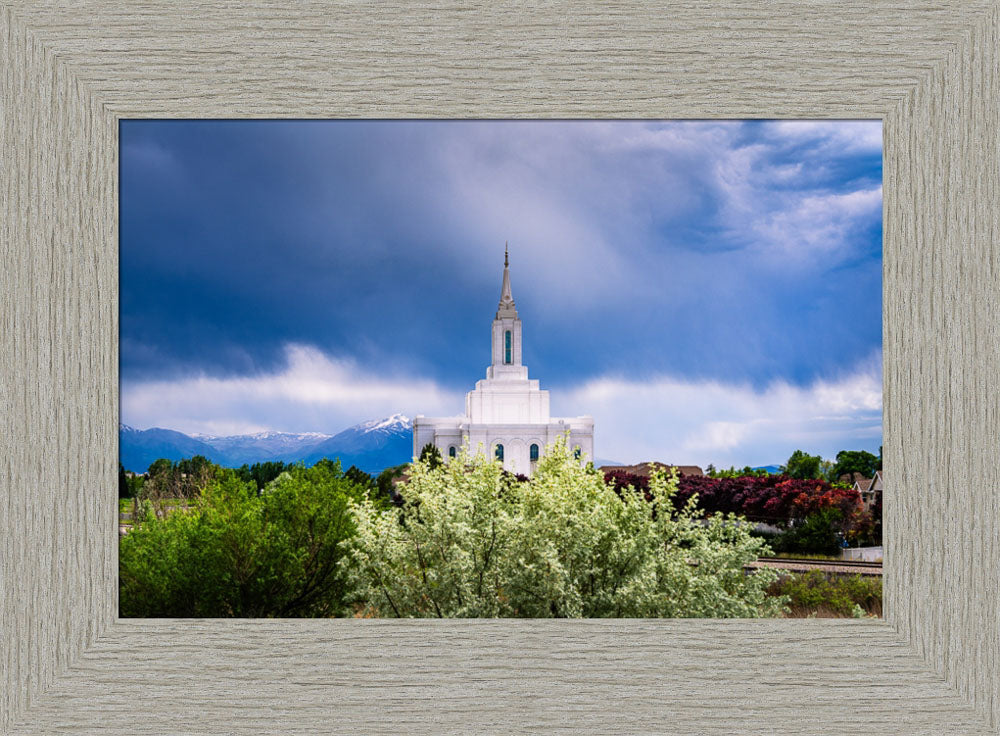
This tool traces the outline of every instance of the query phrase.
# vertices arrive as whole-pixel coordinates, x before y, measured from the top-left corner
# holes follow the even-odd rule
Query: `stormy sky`
[[[121,421],[137,427],[224,434],[269,430],[336,432],[352,424],[396,413],[448,416],[464,411],[464,396],[490,363],[489,330],[500,292],[504,243],[509,240],[512,290],[524,327],[524,363],[550,392],[553,415],[594,415],[596,457],[626,462],[650,459],[721,466],[781,462],[797,447],[831,459],[840,448],[876,451],[881,443],[881,124],[877,121],[596,122],[592,121],[122,121],[121,126]]]

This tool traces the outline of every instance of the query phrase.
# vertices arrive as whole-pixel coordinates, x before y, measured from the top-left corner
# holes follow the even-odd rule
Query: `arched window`
[[[495,450],[495,456],[497,460],[503,461],[504,457],[504,446],[501,444],[497,444]]]
[[[512,334],[510,330],[506,330],[505,333],[505,351],[504,364],[512,364]]]
[[[576,459],[580,459],[582,455],[582,451],[579,445],[574,446],[574,456]]]
[[[537,461],[539,458],[539,446],[536,444],[530,444],[530,461]]]
[[[457,453],[456,448],[455,446],[450,446],[448,452],[449,457],[451,458],[455,458]]]

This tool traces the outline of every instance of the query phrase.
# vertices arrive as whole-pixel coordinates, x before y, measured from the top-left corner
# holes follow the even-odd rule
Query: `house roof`
[[[861,483],[865,489],[872,479],[860,472],[855,471],[850,473],[846,473],[839,476],[838,481],[844,483],[852,484]]]
[[[882,492],[883,488],[882,481],[882,471],[878,470],[872,479],[862,478],[854,483],[854,488],[862,492]]]

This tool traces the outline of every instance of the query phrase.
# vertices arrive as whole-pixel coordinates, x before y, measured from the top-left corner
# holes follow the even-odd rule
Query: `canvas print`
[[[866,617],[881,615],[881,405],[882,134],[880,121],[125,120],[120,123],[120,614],[127,617]]]

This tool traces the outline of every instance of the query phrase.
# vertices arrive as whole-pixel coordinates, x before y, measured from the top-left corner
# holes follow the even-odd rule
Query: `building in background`
[[[487,452],[499,460],[507,471],[531,476],[539,460],[559,436],[568,434],[568,444],[581,460],[593,459],[593,419],[590,415],[571,418],[551,418],[549,411],[549,391],[539,389],[539,380],[528,379],[528,368],[522,364],[522,327],[511,292],[508,255],[506,249],[500,301],[491,329],[492,363],[487,369],[486,379],[477,381],[475,388],[466,395],[465,416],[434,418],[417,415],[413,422],[413,449],[416,457],[427,443],[435,445],[445,459],[454,458],[463,446],[474,452]]]

